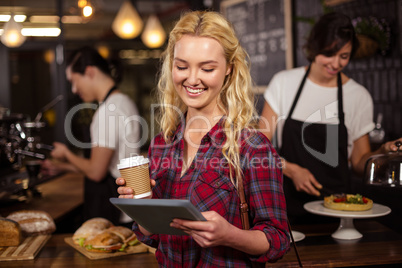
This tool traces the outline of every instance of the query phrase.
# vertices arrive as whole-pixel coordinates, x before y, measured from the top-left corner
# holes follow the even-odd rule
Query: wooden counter
[[[73,234],[57,234],[52,236],[45,246],[34,260],[12,261],[0,261],[0,267],[5,267],[9,268],[16,267],[20,268],[38,267],[42,268],[47,267],[57,268],[62,267],[68,268],[87,267],[94,267],[98,268],[105,267],[109,268],[116,267],[120,268],[131,267],[137,267],[156,268],[158,265],[154,254],[150,253],[142,253],[97,260],[91,260],[86,257],[66,243],[64,240],[65,237],[71,237]]]
[[[387,264],[395,264],[402,263],[402,235],[393,231],[373,220],[356,220],[355,227],[365,236],[357,241],[351,241],[337,242],[331,237],[331,233],[337,228],[337,225],[328,224],[304,226],[296,226],[292,229],[305,233],[307,238],[297,243],[298,251],[304,267],[345,267],[358,266],[367,267],[373,265],[377,267],[386,267]],[[70,246],[64,240],[65,237],[71,237],[73,234],[54,234],[39,253],[35,260],[17,261],[6,261],[0,262],[0,267],[51,267],[55,268],[62,267],[106,267],[110,268],[117,267],[158,267],[154,254],[150,253],[142,253],[112,258],[96,260],[91,260],[86,257]],[[290,252],[284,256],[284,258],[276,263],[267,264],[267,267],[298,267],[298,263],[293,247]]]
[[[56,223],[60,221],[66,215],[78,207],[83,203],[83,198],[84,176],[77,173],[67,173],[43,183],[37,186],[37,189],[43,194],[39,197],[34,197],[28,202],[19,202],[0,207],[0,215],[5,217],[10,213],[14,211],[27,209],[30,210],[42,210],[48,212],[52,217]]]
[[[396,232],[381,224],[374,219],[355,219],[354,223],[357,230],[363,234],[362,239],[349,241],[338,241],[332,238],[331,234],[337,229],[339,222],[300,226],[293,226],[293,230],[306,234],[306,239],[296,243],[303,267],[331,267],[372,266],[383,267],[389,264],[402,264],[402,234]],[[67,244],[63,239],[73,234],[52,234],[50,239],[34,260],[18,261],[0,261],[0,267],[120,267],[158,267],[154,254],[150,253],[144,253],[99,260],[91,260],[86,257]],[[35,209],[47,211],[55,219],[56,223],[62,221],[64,216],[83,204],[83,176],[69,173],[39,185],[38,189],[42,192],[42,197],[33,199],[30,203],[17,203],[0,208],[0,215],[7,216],[10,212],[22,209]],[[293,247],[279,262],[267,264],[267,267],[298,267],[298,262]]]
[[[402,264],[402,234],[394,231],[374,220],[370,220],[366,219],[362,220],[354,220],[354,225],[359,232],[363,234],[363,238],[356,240],[336,240],[331,237],[332,233],[337,230],[339,223],[333,223],[312,225],[300,226],[294,226],[293,230],[301,232],[307,235],[305,239],[296,243],[297,249],[303,265],[303,267],[344,267],[361,266],[366,267],[376,265],[376,267],[386,267],[386,265],[398,264]],[[290,252],[284,256],[284,258],[276,263],[267,265],[267,267],[299,267],[293,244]]]

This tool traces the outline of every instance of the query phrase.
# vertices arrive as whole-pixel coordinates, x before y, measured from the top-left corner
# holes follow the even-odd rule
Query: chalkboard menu
[[[285,2],[288,0],[228,0],[221,3],[221,11],[233,25],[241,44],[250,56],[251,64],[251,75],[257,86],[266,87],[274,74],[287,68],[286,59],[286,53],[287,47],[285,25]]]

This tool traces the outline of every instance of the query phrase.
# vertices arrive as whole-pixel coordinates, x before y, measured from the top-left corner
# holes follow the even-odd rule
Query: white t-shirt
[[[110,95],[106,100],[106,102],[100,104],[93,117],[90,128],[92,147],[97,147],[109,148],[115,150],[109,165],[108,170],[114,178],[121,177],[117,167],[120,159],[140,154],[140,123],[142,122],[135,104],[128,96],[122,93],[116,93]]]
[[[332,124],[339,124],[338,112],[337,87],[324,87],[314,83],[308,78],[307,78],[300,96],[292,115],[292,119],[305,122]],[[370,131],[374,128],[373,115],[373,102],[370,94],[365,88],[350,78],[343,86],[343,108],[345,116],[345,123],[348,133],[348,156],[350,157],[353,147],[353,142]],[[282,71],[274,75],[265,92],[264,97],[278,117],[277,132],[277,146],[280,148],[282,144],[282,130],[300,84],[305,74],[305,67],[299,67],[294,69]]]

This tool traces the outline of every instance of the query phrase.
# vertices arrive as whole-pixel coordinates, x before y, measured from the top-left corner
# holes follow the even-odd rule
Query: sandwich
[[[97,252],[108,253],[118,251],[124,251],[128,246],[132,246],[138,243],[136,236],[133,231],[128,228],[121,226],[113,226],[90,238],[85,240],[84,246],[87,251],[93,252]]]
[[[85,240],[84,246],[87,251],[94,252],[99,252],[108,253],[113,252],[122,248],[123,244],[120,237],[114,233],[107,230],[105,230],[92,237]]]
[[[118,250],[122,251],[128,246],[133,246],[139,243],[136,236],[134,232],[128,228],[123,226],[112,226],[114,227],[110,227],[108,230],[119,236],[120,238],[123,242],[124,246]]]
[[[91,238],[105,230],[114,225],[108,220],[104,218],[96,217],[98,218],[93,218],[88,220],[85,222],[77,229],[72,238],[74,243],[81,246],[85,246],[84,245],[85,240]]]

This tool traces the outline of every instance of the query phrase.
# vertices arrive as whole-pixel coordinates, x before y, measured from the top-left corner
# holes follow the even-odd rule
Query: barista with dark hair
[[[358,47],[358,43],[353,26],[349,17],[339,13],[330,13],[322,16],[312,29],[305,46],[305,52],[310,65],[280,72],[273,77],[264,95],[266,101],[260,120],[260,129],[270,140],[276,135],[280,154],[284,161],[284,186],[289,218],[293,223],[303,221],[308,216],[313,216],[304,210],[303,205],[307,202],[323,198],[319,194],[338,193],[348,193],[350,183],[349,164],[357,174],[362,174],[367,159],[374,153],[383,153],[397,149],[393,142],[388,142],[375,152],[371,152],[368,134],[374,127],[373,118],[373,102],[369,93],[364,87],[345,75],[342,71],[350,61]]]
[[[117,86],[118,79],[109,64],[94,48],[84,47],[73,53],[67,64],[66,75],[72,86],[72,92],[78,95],[85,102],[98,102],[99,106],[93,117],[90,128],[91,140],[91,155],[88,159],[75,154],[64,144],[56,142],[50,155],[61,162],[44,161],[43,167],[52,173],[68,170],[82,172],[86,177],[85,183],[84,208],[84,215],[85,219],[96,217],[104,217],[110,220],[115,224],[132,220],[128,218],[121,219],[120,211],[109,203],[109,198],[117,196],[117,188],[114,180],[120,176],[117,167],[119,159],[139,154],[139,138],[138,111],[133,101],[119,90]]]

